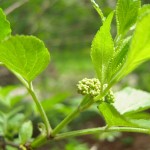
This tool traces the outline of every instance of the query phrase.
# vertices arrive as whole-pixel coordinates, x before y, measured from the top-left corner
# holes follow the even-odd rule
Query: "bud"
[[[115,99],[115,97],[112,91],[113,90],[109,90],[106,96],[105,97],[105,101],[109,103],[113,103]]]
[[[91,79],[84,78],[83,80],[79,81],[77,85],[78,89],[78,92],[83,95],[88,95],[92,97],[94,97],[100,94],[100,84],[99,80],[95,78]]]
[[[95,78],[90,79],[86,78],[82,79],[81,81],[79,81],[77,85],[78,89],[78,93],[82,94],[83,95],[88,95],[94,98],[95,97],[99,95],[101,91],[101,85],[99,80]],[[105,101],[109,103],[113,103],[115,99],[114,95],[112,91],[113,90],[109,90],[107,94],[106,93],[105,97],[102,98],[101,101]],[[104,84],[103,87],[103,89],[106,89],[108,85],[106,84]]]

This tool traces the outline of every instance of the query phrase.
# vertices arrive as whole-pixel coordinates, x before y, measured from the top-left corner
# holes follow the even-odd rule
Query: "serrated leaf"
[[[20,129],[19,134],[20,143],[23,144],[24,144],[30,140],[32,136],[33,130],[32,122],[31,121],[27,121],[29,122],[26,122],[22,125]]]
[[[113,104],[115,108],[119,111],[120,114],[131,114],[133,113],[142,111],[147,109],[150,108],[150,93],[140,90],[139,90],[132,88],[128,87],[120,91],[115,94],[115,100],[114,104]]]
[[[132,40],[128,54],[125,65],[123,67],[118,74],[118,80],[119,80],[128,74],[132,71],[142,63],[150,59],[150,26],[149,22],[150,18],[150,13],[149,13],[141,17],[136,26],[135,32],[133,36]]]
[[[117,25],[117,29],[118,35],[123,34],[125,34],[129,29],[136,21],[138,15],[138,11],[140,7],[140,0],[118,0],[117,6],[116,9],[116,15]]]
[[[106,74],[107,70],[106,72],[109,62],[109,61],[113,55],[114,49],[114,45],[110,31],[110,27],[113,16],[114,12],[110,13],[106,20],[104,22],[100,29],[95,36],[92,43],[91,51],[91,55],[92,61],[94,65],[97,75],[102,84],[105,82],[106,82],[107,75]]]
[[[11,32],[10,25],[6,18],[5,14],[4,14],[2,9],[0,7],[0,41],[4,40],[7,36],[9,36]]]
[[[108,126],[132,126],[132,123],[128,122],[126,118],[117,111],[114,106],[108,103],[104,102],[102,102],[98,107],[99,110],[104,117],[105,120]]]
[[[35,77],[39,75],[47,66],[49,62],[50,58],[50,56],[42,41],[37,38],[33,36],[14,36],[12,37],[11,37],[7,40],[3,41],[0,45],[0,60],[7,68],[13,72],[15,72],[22,76],[26,81],[30,82],[35,79]]]
[[[114,80],[115,76],[117,79],[117,74],[120,69],[121,69],[125,62],[129,48],[131,40],[131,37],[126,38],[124,41],[123,41],[121,46],[120,46],[119,50],[115,51],[113,56],[110,62],[109,61],[108,71],[107,76],[108,74],[109,81],[113,78]]]

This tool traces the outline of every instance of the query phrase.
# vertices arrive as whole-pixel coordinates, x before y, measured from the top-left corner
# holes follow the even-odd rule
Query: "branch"
[[[12,12],[16,9],[20,7],[29,1],[30,0],[21,0],[23,1],[19,1],[13,4],[4,11],[6,15],[10,14]]]
[[[54,138],[54,140],[58,140],[66,138],[68,138],[72,137],[85,135],[99,133],[108,132],[112,132],[116,131],[121,132],[134,132],[141,133],[150,134],[150,129],[137,128],[131,127],[110,127],[104,126],[106,127],[102,127],[96,128],[88,129],[73,131],[60,134],[57,134]]]
[[[133,127],[114,127],[116,126],[112,127],[105,126],[103,127],[94,128],[90,129],[86,129],[74,131],[72,131],[64,133],[58,134],[56,136],[49,139],[48,138],[47,139],[45,135],[41,135],[32,142],[30,146],[32,147],[30,148],[37,148],[41,146],[46,143],[47,143],[51,140],[60,140],[72,137],[81,136],[86,135],[99,133],[100,135],[100,133],[113,132],[132,132],[139,133],[150,134],[150,129],[146,129]]]

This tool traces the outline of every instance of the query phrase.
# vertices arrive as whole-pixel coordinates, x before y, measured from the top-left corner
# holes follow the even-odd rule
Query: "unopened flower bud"
[[[109,90],[106,96],[105,97],[105,101],[109,103],[113,103],[115,99],[115,97],[112,91],[113,90]]]
[[[83,80],[79,81],[77,85],[78,89],[78,92],[83,95],[89,95],[93,97],[94,97],[100,94],[100,84],[99,80],[95,78],[91,79],[84,78]]]

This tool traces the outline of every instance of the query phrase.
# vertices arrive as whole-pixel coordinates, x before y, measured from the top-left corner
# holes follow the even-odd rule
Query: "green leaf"
[[[122,44],[119,49],[120,50],[115,51],[113,56],[110,62],[109,61],[108,71],[107,76],[108,74],[109,81],[113,78],[114,81],[116,77],[117,79],[117,74],[120,69],[121,69],[125,62],[127,56],[131,41],[131,37],[129,37],[127,38],[124,40],[123,40]]]
[[[131,121],[129,122],[133,122],[134,124],[138,124],[136,125],[142,128],[150,129],[150,117],[149,113],[143,112],[139,112],[137,113],[127,114],[123,115],[129,120]]]
[[[116,15],[117,25],[117,29],[118,35],[123,34],[124,34],[128,31],[130,27],[135,24],[138,14],[138,11],[140,7],[140,0],[118,0],[117,6],[116,9]]]
[[[116,99],[113,105],[114,105],[114,107],[118,110],[120,114],[128,114],[142,111],[147,109],[150,108],[150,93],[140,90],[137,90],[133,88],[128,87],[120,91],[115,94],[115,99]]]
[[[8,117],[7,124],[7,131],[6,129],[7,135],[12,135],[10,136],[18,134],[19,130],[23,123],[25,119],[25,115],[22,113],[20,113],[16,111],[16,113],[12,112],[12,111],[8,114],[7,115],[7,119]],[[11,114],[10,113],[14,113],[14,114],[9,115]],[[11,134],[10,132],[11,130]]]
[[[32,136],[33,130],[32,122],[31,121],[27,121],[29,122],[26,122],[21,126],[19,134],[19,137],[21,144],[24,144],[30,140]]]
[[[110,27],[114,12],[113,14],[113,12],[109,14],[109,15],[103,24],[100,29],[97,33],[93,40],[91,50],[91,55],[92,61],[94,65],[97,75],[102,84],[106,82],[107,74],[106,76],[107,69],[109,62],[109,61],[113,55],[114,49],[114,45],[110,31]]]
[[[50,56],[42,41],[33,36],[14,36],[12,37],[11,37],[7,40],[3,41],[0,46],[0,61],[10,70],[15,73],[17,73],[21,76],[27,81],[30,82],[44,70],[47,66],[49,62],[50,58]]]
[[[147,5],[144,5],[140,8],[138,16],[138,18],[142,17],[148,13],[150,13],[150,4],[145,4]]]
[[[150,129],[150,120],[140,119],[130,119],[128,118],[130,121],[131,122],[135,124],[139,127],[141,128]]]
[[[4,40],[6,37],[10,35],[11,31],[9,22],[6,20],[6,18],[5,14],[4,14],[2,9],[0,7],[0,41]]]
[[[14,105],[22,99],[23,99],[24,95],[25,97],[26,92],[22,87],[18,86],[8,86],[1,88],[0,86],[0,103],[4,105],[9,108],[13,107]]]
[[[98,107],[99,110],[104,117],[105,120],[108,126],[133,126],[133,124],[131,124],[131,123],[127,121],[127,119],[116,110],[114,106],[108,103],[104,102],[102,102]]]
[[[122,70],[120,72],[119,78],[121,78],[128,74],[132,71],[138,66],[142,63],[150,59],[150,22],[149,24],[150,17],[150,13],[149,13],[145,15],[137,22],[136,29],[132,39],[131,45],[129,50],[125,65],[124,66]]]

